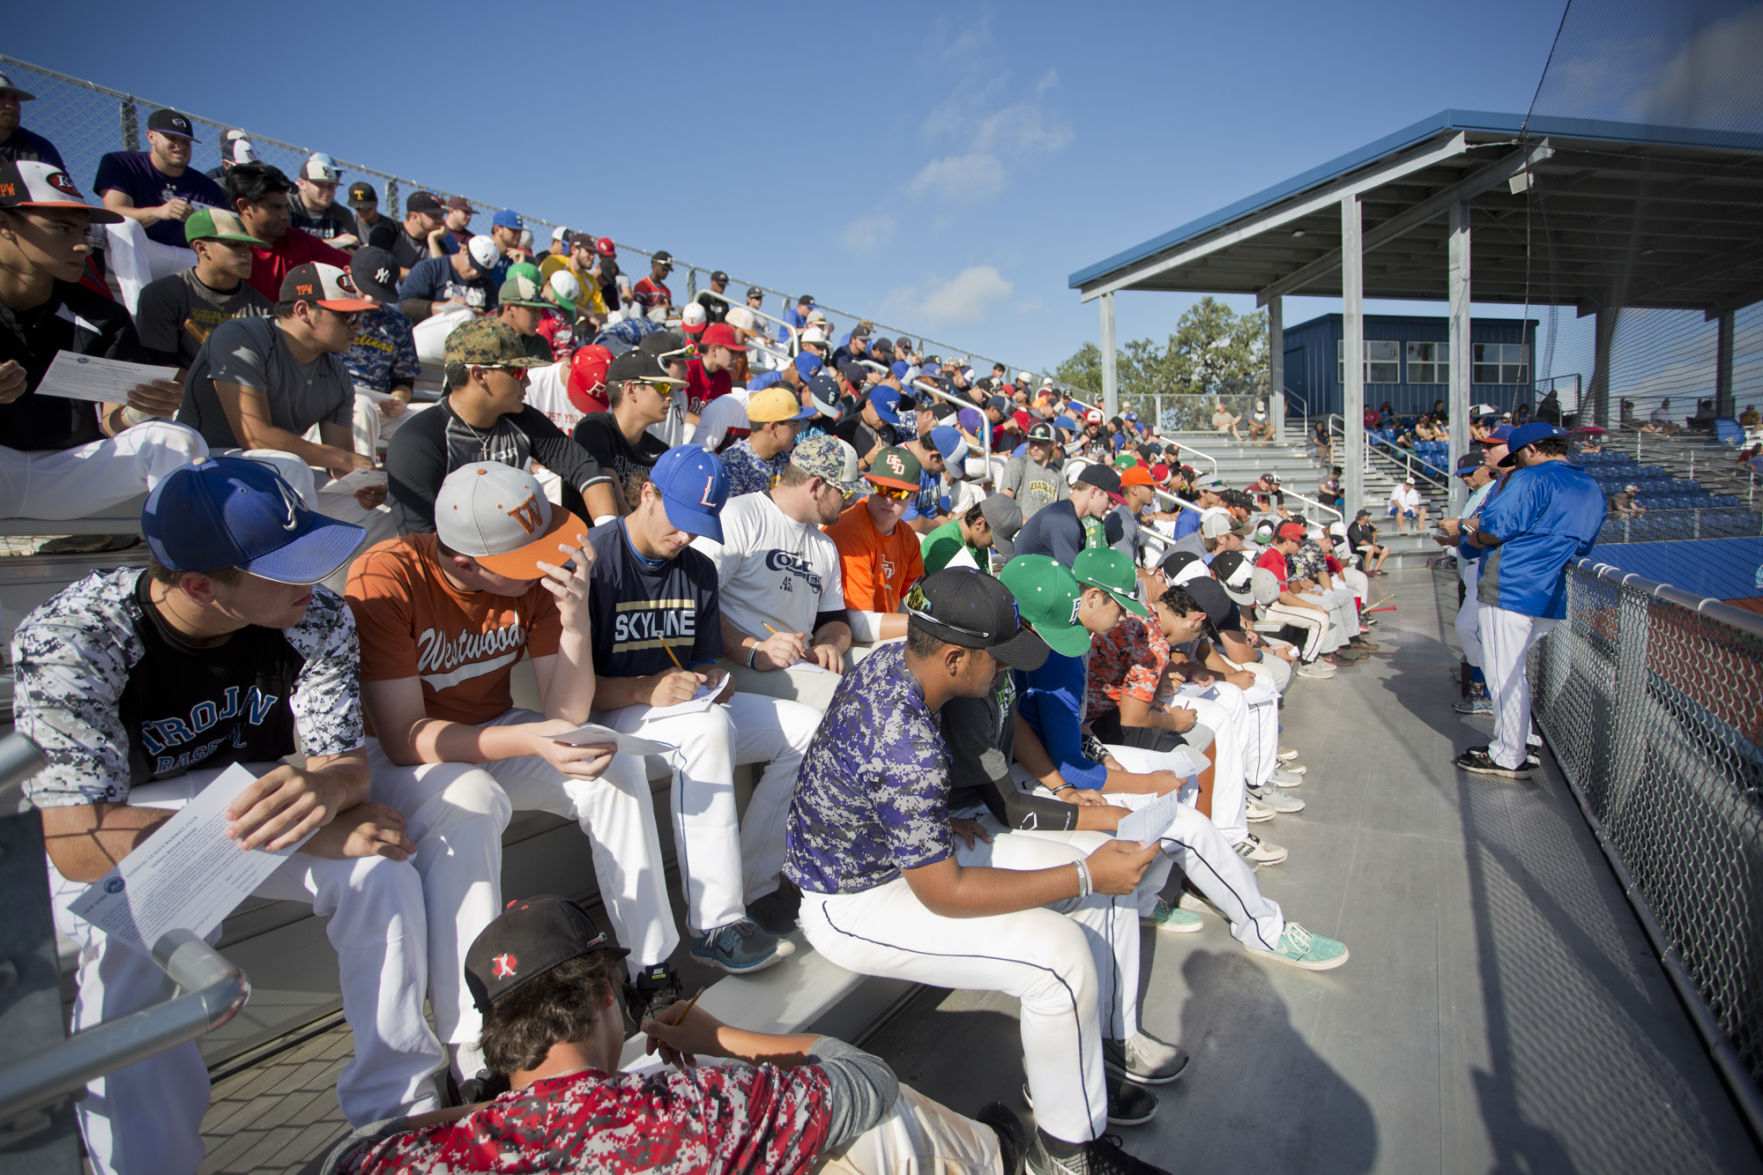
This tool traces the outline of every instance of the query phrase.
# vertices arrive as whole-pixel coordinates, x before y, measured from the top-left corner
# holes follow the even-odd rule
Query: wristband
[[[750,647],[749,658],[747,664],[748,668],[753,669],[755,665],[756,656],[759,648],[759,642],[756,641],[754,645]]]
[[[1077,896],[1080,900],[1088,897],[1094,892],[1091,877],[1085,860],[1081,858],[1074,862],[1078,872],[1079,886],[1079,892]]]
[[[1067,790],[1075,790],[1075,785],[1067,783],[1059,787],[1052,789],[1055,796]]]

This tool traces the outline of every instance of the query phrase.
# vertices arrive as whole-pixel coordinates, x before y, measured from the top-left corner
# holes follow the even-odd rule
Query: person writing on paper
[[[502,834],[514,810],[539,810],[577,821],[587,839],[600,890],[620,940],[633,951],[632,973],[647,996],[669,1000],[680,988],[665,962],[678,943],[667,897],[649,784],[640,758],[614,755],[607,742],[567,742],[559,738],[588,721],[596,690],[588,590],[595,554],[579,517],[551,505],[532,474],[495,462],[472,462],[447,475],[435,502],[436,530],[385,541],[365,550],[349,570],[347,597],[360,629],[362,687],[374,797],[406,814],[428,914],[429,998],[439,1036],[453,1048],[457,1076],[471,1079],[479,1068],[479,1015],[459,985],[466,946],[500,909]],[[543,712],[514,708],[510,680],[522,654],[530,655]]]
[[[595,646],[595,720],[624,733],[676,746],[672,810],[693,956],[734,974],[758,971],[794,953],[786,934],[790,910],[771,918],[770,910],[789,901],[780,891],[783,821],[802,758],[821,714],[807,705],[752,693],[724,693],[714,702],[693,698],[728,684],[717,662],[723,643],[716,571],[707,556],[689,546],[696,535],[720,542],[727,485],[720,459],[697,445],[672,448],[633,485],[635,507],[627,516],[595,528],[589,538],[595,552],[589,601],[594,627],[604,638]],[[742,821],[737,813],[733,768],[751,763],[765,763]]]
[[[36,394],[39,385],[60,352],[144,363],[148,359],[126,310],[81,283],[90,251],[86,233],[91,224],[116,222],[118,214],[86,204],[66,172],[42,162],[0,160],[0,518],[81,518],[141,495],[169,472],[208,454],[207,444],[195,432],[169,422],[183,394],[176,383],[152,380],[133,389],[126,403],[95,404],[90,400]]]
[[[349,559],[364,532],[310,512],[270,466],[240,458],[218,458],[168,474],[148,497],[141,521],[151,558],[147,567],[95,573],[70,586],[25,618],[13,636],[16,729],[41,747],[49,763],[25,787],[42,816],[58,929],[78,944],[79,976],[71,1026],[81,1031],[159,1000],[164,976],[151,960],[67,913],[69,905],[228,767],[242,763],[259,777],[228,807],[228,834],[243,848],[298,848],[257,891],[257,896],[306,902],[326,917],[356,1055],[338,1080],[343,1113],[356,1125],[439,1106],[432,1075],[445,1056],[422,1016],[428,960],[410,947],[423,914],[420,881],[408,858],[416,850],[399,812],[369,799],[353,619],[341,600],[317,583]],[[88,1154],[99,1172],[195,1172],[203,1154],[200,1130],[209,1090],[206,1068],[192,1041],[94,1081],[77,1105]],[[284,760],[298,750],[306,757],[298,767]]]
[[[736,690],[800,701],[824,712],[837,685],[852,638],[847,619],[839,550],[820,527],[837,521],[849,497],[862,487],[855,451],[843,441],[825,434],[798,442],[777,484],[768,492],[742,495],[729,501],[721,513],[722,541],[700,535],[693,545],[710,558],[718,574],[724,651],[721,666],[733,676]]]
[[[558,897],[540,896],[514,903],[483,931],[467,954],[466,981],[484,1015],[487,1059],[512,1088],[495,1100],[377,1124],[342,1141],[328,1157],[321,1175],[385,1175],[420,1170],[482,1169],[489,1154],[508,1169],[626,1175],[656,1171],[850,1175],[895,1175],[906,1170],[1011,1175],[1020,1170],[1022,1133],[1010,1108],[993,1102],[971,1121],[901,1084],[884,1061],[831,1037],[759,1033],[724,1024],[694,1002],[671,1005],[639,1025],[668,1067],[620,1073],[624,1033],[618,1002],[620,951],[583,907]],[[699,1058],[727,1058],[731,1064],[698,1064]]]

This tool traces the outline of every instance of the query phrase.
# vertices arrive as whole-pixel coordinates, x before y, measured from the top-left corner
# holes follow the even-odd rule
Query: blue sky
[[[190,21],[107,3],[71,21],[43,5],[22,6],[7,20],[6,54],[292,142],[715,268],[1038,370],[1097,337],[1097,312],[1065,287],[1069,272],[1446,107],[1521,111],[1528,107],[1562,12],[1557,2],[1192,4],[586,5],[535,3],[504,11],[445,0],[396,14],[365,4],[312,19],[285,5],[231,5],[192,30]],[[1178,296],[1138,294],[1119,298],[1120,337],[1164,336],[1188,301]],[[1288,299],[1288,324],[1339,307],[1328,300]],[[211,167],[214,144],[201,144],[197,162]]]

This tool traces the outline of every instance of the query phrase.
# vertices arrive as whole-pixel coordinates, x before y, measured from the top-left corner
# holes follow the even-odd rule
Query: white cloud
[[[860,253],[872,253],[891,238],[898,226],[893,217],[885,214],[874,214],[857,218],[848,224],[840,233],[840,239],[847,249]]]
[[[929,162],[907,182],[907,191],[912,196],[931,199],[948,204],[977,204],[990,201],[1001,193],[1003,185],[1003,163],[995,156],[983,153],[938,157]]]
[[[1659,69],[1652,85],[1641,91],[1634,100],[1631,117],[1655,123],[1732,130],[1755,130],[1751,117],[1763,95],[1763,82],[1755,65],[1763,49],[1763,7],[1752,6],[1732,16],[1705,26]]]
[[[889,293],[884,300],[887,316],[938,327],[970,325],[987,319],[997,305],[1009,299],[1014,293],[1014,286],[993,265],[970,266],[949,279],[934,278],[921,286],[899,288]]]
[[[927,115],[922,130],[933,143],[951,143],[958,149],[935,156],[908,181],[907,190],[913,196],[948,204],[975,205],[992,201],[1002,194],[1012,173],[1038,158],[1064,149],[1076,137],[1071,122],[1046,109],[1046,100],[1058,83],[1056,71],[1048,70],[1037,79],[1028,95],[1008,101],[1009,75],[994,75],[984,82],[965,81]]]
[[[937,18],[932,27],[931,40],[940,45],[940,55],[945,64],[962,61],[976,54],[991,41],[993,10],[988,6],[981,11],[978,21],[957,30],[947,18]]]

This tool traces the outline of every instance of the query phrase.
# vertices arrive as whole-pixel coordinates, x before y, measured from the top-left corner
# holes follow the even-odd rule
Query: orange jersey
[[[918,533],[901,521],[888,536],[878,534],[868,513],[864,498],[847,508],[837,521],[824,529],[840,552],[845,604],[850,609],[882,613],[898,613],[908,588],[925,575]]]

